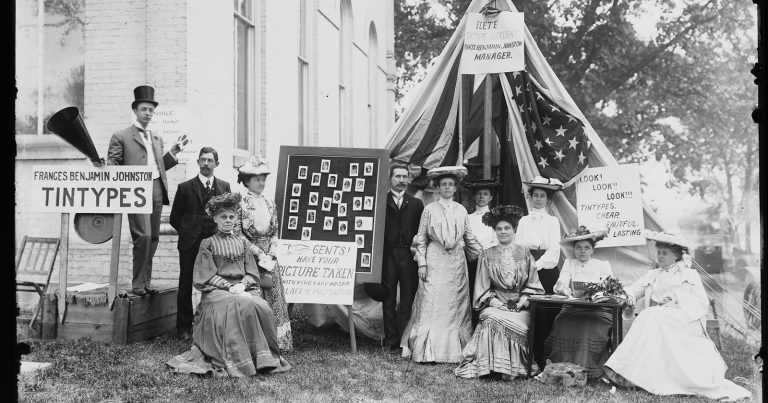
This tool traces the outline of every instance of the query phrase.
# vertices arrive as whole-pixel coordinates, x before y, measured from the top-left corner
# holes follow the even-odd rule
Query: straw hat
[[[540,188],[550,190],[557,191],[561,190],[564,186],[562,182],[557,179],[553,178],[547,178],[540,176],[536,176],[534,179],[528,182],[522,182],[527,186],[535,188]]]
[[[658,232],[649,230],[645,230],[644,236],[649,240],[669,244],[680,246],[686,253],[690,248],[689,243],[685,240],[681,238],[676,235],[669,232]]]
[[[560,244],[563,246],[572,245],[576,242],[582,240],[591,239],[595,243],[603,239],[608,233],[607,229],[598,230],[593,232],[584,226],[579,226],[579,228],[573,232],[567,235],[561,239]]]
[[[467,175],[468,173],[467,169],[463,166],[444,166],[430,169],[427,173],[428,178],[433,180],[441,176],[448,175],[454,175],[460,179]]]
[[[238,169],[238,173],[245,175],[265,175],[270,174],[266,159],[263,156],[255,155],[250,158],[250,160],[239,168]]]
[[[481,189],[485,189],[492,190],[500,186],[499,180],[495,179],[478,179],[471,182],[466,182],[463,186],[467,189],[473,192]]]

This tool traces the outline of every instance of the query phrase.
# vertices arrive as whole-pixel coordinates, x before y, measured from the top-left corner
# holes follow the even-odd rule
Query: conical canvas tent
[[[392,159],[421,166],[425,169],[463,163],[464,152],[483,132],[484,83],[486,75],[461,75],[459,71],[468,14],[480,12],[488,0],[474,0],[441,54],[411,98],[392,130],[387,145]],[[587,146],[582,145],[584,165],[576,168],[592,167],[617,166],[618,163],[586,119],[544,58],[526,25],[524,51],[526,71],[493,75],[492,124],[498,138],[496,142],[500,155],[500,176],[503,186],[500,202],[517,204],[523,207],[527,204],[523,194],[522,181],[530,180],[546,168],[545,176],[553,176],[553,171],[534,154],[536,128],[529,115],[532,110],[547,105],[553,110],[561,110],[570,121],[578,120],[576,128]],[[648,245],[596,249],[595,257],[611,261],[613,272],[626,284],[643,275],[651,266]],[[562,233],[566,233],[577,227],[577,213],[575,209],[575,185],[556,193],[550,210],[560,221]],[[744,328],[736,312],[728,312],[720,301],[717,314],[741,333]],[[656,231],[664,229],[652,210],[643,206],[644,228]],[[494,1],[496,7],[502,11],[518,11],[509,0]],[[531,103],[521,98],[521,87],[529,85],[532,90],[529,94]],[[575,179],[577,172],[569,172],[565,180]],[[756,307],[743,305],[745,309],[753,309],[759,315]],[[698,267],[705,279],[709,275]],[[734,293],[725,287],[724,292]]]

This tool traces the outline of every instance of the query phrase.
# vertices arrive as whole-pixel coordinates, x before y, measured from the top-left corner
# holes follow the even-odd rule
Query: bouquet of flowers
[[[620,281],[612,276],[608,276],[603,280],[597,283],[587,283],[584,294],[591,302],[612,302],[621,303],[625,308],[628,304],[628,297]]]

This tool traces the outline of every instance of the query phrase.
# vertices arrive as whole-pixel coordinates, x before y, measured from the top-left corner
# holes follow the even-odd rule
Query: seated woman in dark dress
[[[288,371],[291,367],[280,355],[274,314],[260,294],[258,268],[252,254],[248,252],[248,241],[233,232],[237,219],[241,196],[235,192],[213,197],[206,205],[206,213],[213,216],[218,228],[216,234],[202,241],[195,264],[193,278],[194,287],[202,292],[201,302],[193,325],[193,344],[190,350],[171,359],[167,363],[175,372],[203,374],[211,372],[234,377],[252,376],[260,372],[274,373]]]

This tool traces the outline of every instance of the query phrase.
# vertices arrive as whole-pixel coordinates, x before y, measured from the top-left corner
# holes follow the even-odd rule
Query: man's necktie
[[[207,179],[205,186],[206,187],[206,191],[209,195],[210,194],[212,190],[211,186],[211,182],[210,179]]]

